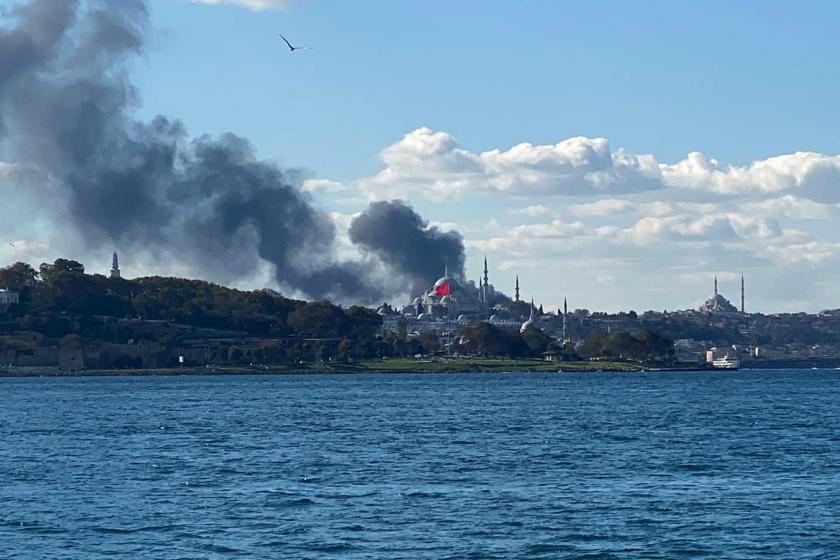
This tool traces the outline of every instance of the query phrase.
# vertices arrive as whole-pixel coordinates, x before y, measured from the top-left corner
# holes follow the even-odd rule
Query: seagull
[[[16,248],[16,246],[13,242],[9,242],[9,246],[13,247],[11,248]]]
[[[287,45],[292,52],[296,51],[297,50],[313,50],[312,47],[296,47],[291,44],[282,34],[278,33],[279,35]]]

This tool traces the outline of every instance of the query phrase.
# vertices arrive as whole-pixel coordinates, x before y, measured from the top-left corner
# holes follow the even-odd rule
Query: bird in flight
[[[9,242],[9,246],[13,247],[11,248],[16,248],[16,246],[13,242]]]
[[[298,47],[294,46],[281,34],[279,34],[279,35],[287,45],[289,48],[291,52],[293,52],[297,50],[313,50],[312,47]]]

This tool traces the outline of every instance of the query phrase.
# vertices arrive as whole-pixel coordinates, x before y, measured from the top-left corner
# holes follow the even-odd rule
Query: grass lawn
[[[451,358],[443,358],[430,362],[409,358],[405,359],[369,360],[361,361],[354,364],[364,371],[381,372],[497,372],[536,371],[555,372],[560,370],[565,371],[638,371],[644,368],[636,364],[616,362],[547,362],[535,359]]]

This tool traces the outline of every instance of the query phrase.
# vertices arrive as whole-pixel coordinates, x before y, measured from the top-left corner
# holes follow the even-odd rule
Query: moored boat
[[[740,367],[740,362],[737,358],[732,358],[728,355],[713,360],[712,365],[713,369],[734,370],[738,370]]]

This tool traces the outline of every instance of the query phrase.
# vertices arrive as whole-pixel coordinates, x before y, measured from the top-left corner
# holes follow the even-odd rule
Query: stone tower
[[[121,278],[121,273],[119,267],[118,253],[115,250],[112,257],[112,268],[110,272],[110,277],[113,279],[117,279]]]

